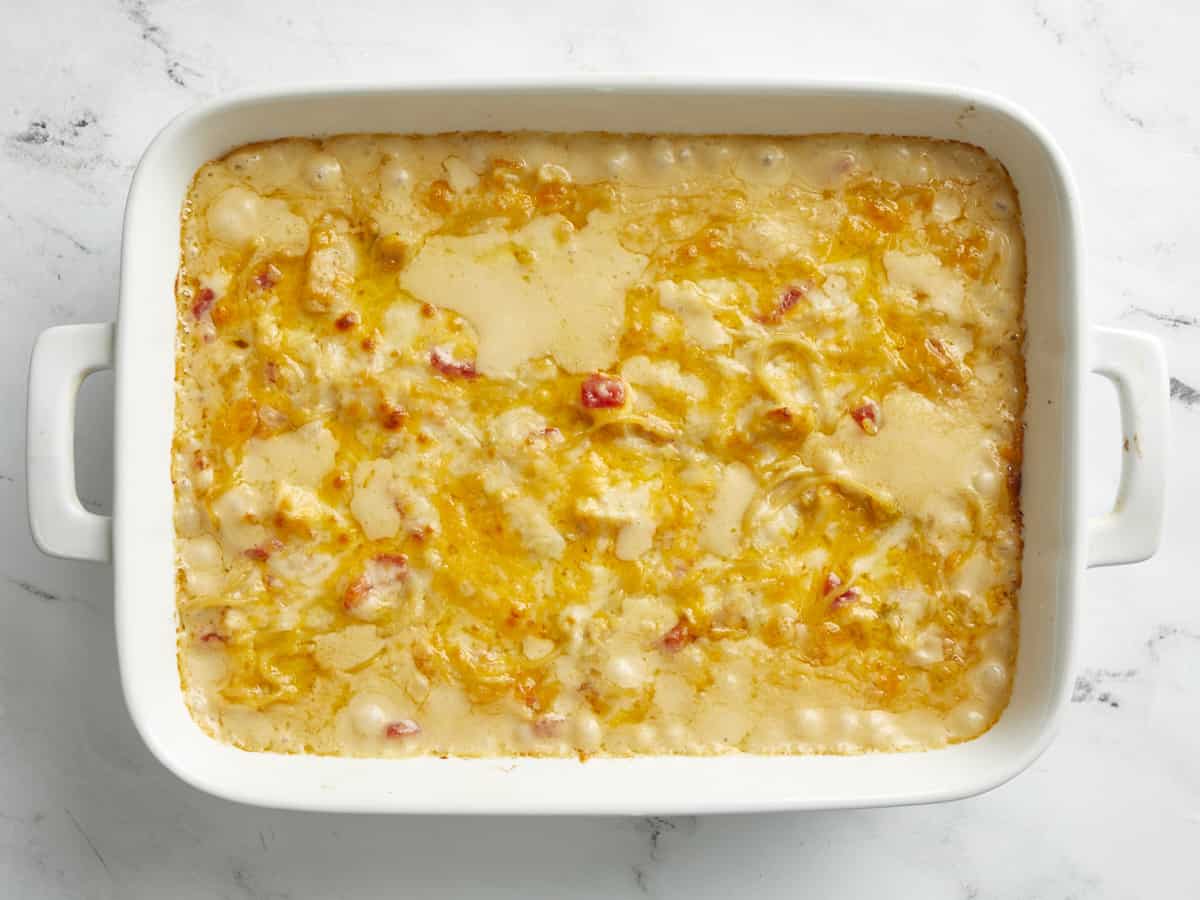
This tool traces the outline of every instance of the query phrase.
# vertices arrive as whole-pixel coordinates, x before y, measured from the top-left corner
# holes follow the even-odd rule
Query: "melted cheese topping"
[[[213,735],[247,749],[354,755],[837,753],[934,747],[984,733],[1007,704],[1015,656],[1021,541],[1017,488],[1021,449],[1024,252],[1016,196],[1004,169],[977,149],[947,142],[843,135],[776,138],[518,134],[421,137],[364,135],[249,145],[201,168],[186,201],[178,291],[177,428],[174,455],[181,674],[192,715]]]
[[[491,231],[466,236],[436,235],[429,237],[399,279],[400,288],[437,306],[459,313],[474,327],[478,338],[475,366],[485,375],[512,378],[522,364],[549,356],[567,372],[585,372],[610,366],[616,357],[619,336],[625,319],[625,296],[647,264],[646,257],[625,250],[616,238],[613,215],[594,212],[580,232],[559,214],[539,217],[515,232]]]

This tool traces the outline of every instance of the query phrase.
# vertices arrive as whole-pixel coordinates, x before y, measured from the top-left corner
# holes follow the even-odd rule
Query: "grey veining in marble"
[[[117,0],[6,0],[0,11],[0,448],[0,898],[123,898],[660,897],[1184,898],[1200,895],[1200,559],[1196,538],[1200,492],[1200,92],[1200,7],[1188,1],[1044,0],[987,4],[662,0],[376,3],[351,16],[335,3]],[[1158,558],[1140,566],[1087,573],[1075,689],[1056,744],[1027,773],[985,797],[934,807],[804,815],[645,819],[497,820],[317,816],[242,808],[199,794],[165,772],[141,745],[123,706],[115,663],[109,570],[44,558],[31,545],[24,502],[24,389],[29,350],[36,333],[52,324],[109,320],[114,316],[123,200],[137,157],[164,121],[199,99],[239,87],[303,81],[648,71],[952,81],[1005,95],[1029,109],[1052,131],[1075,168],[1087,237],[1087,297],[1092,321],[1142,329],[1162,338],[1171,360],[1172,429],[1168,532]],[[87,506],[109,508],[111,377],[86,385],[79,414],[79,484]],[[1115,493],[1119,439],[1112,391],[1097,378],[1089,399],[1089,507],[1099,512]]]

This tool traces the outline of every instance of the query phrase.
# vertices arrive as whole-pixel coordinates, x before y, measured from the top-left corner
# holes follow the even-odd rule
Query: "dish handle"
[[[1154,337],[1131,331],[1097,327],[1091,331],[1091,370],[1109,379],[1117,389],[1123,441],[1121,474],[1115,505],[1109,512],[1088,520],[1087,566],[1094,567],[1141,562],[1153,556],[1159,545],[1163,526],[1169,410],[1169,388],[1166,359],[1160,343]]]
[[[112,518],[86,511],[76,492],[74,448],[76,400],[79,388],[88,375],[114,366],[114,323],[57,326],[42,332],[34,345],[30,369],[28,404],[27,462],[28,499],[31,528],[35,542],[42,551],[53,556],[106,562],[111,558]]]

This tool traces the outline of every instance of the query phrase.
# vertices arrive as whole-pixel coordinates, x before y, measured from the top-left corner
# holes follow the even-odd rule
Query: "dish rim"
[[[142,210],[155,186],[155,168],[169,161],[172,144],[207,122],[268,104],[311,103],[335,97],[353,99],[472,96],[499,99],[517,94],[556,97],[608,95],[616,99],[664,95],[729,98],[770,95],[798,99],[825,96],[887,101],[950,102],[960,105],[967,116],[981,111],[1010,120],[1039,144],[1062,195],[1061,260],[1071,291],[1062,300],[1067,327],[1064,372],[1063,446],[1069,470],[1078,470],[1082,378],[1085,370],[1084,321],[1078,281],[1080,267],[1076,193],[1061,153],[1037,122],[1013,104],[985,93],[929,84],[692,78],[648,79],[632,76],[619,78],[517,79],[480,82],[447,80],[417,84],[323,85],[244,91],[200,104],[171,121],[149,146],[136,171],[130,189],[122,251],[121,323],[116,340],[117,369],[114,544],[118,644],[123,686],[132,719],[153,753],[179,777],[202,790],[240,802],[292,808],[374,812],[601,813],[646,811],[684,813],[885,806],[959,799],[997,787],[1028,767],[1051,742],[1067,699],[1074,646],[1074,622],[1084,522],[1077,474],[1073,474],[1063,488],[1065,530],[1056,605],[1063,619],[1056,648],[1060,657],[1051,701],[1038,736],[1006,761],[942,789],[904,789],[902,776],[893,790],[844,794],[837,802],[808,800],[803,794],[760,791],[739,801],[714,795],[657,797],[640,808],[624,790],[605,796],[549,789],[536,797],[499,791],[484,801],[457,794],[411,798],[352,799],[339,790],[287,793],[249,777],[224,778],[198,767],[181,749],[181,737],[167,734],[139,686],[140,670],[135,609],[142,603],[127,588],[139,523],[120,512],[138,491],[136,454],[127,451],[135,437],[130,410],[139,392],[136,383],[137,332],[127,325],[140,302],[129,292],[127,271],[136,268]],[[818,771],[829,757],[797,756],[764,757],[738,754],[715,757],[663,757],[593,758],[586,763],[550,758],[517,758],[516,768],[541,770],[537,778],[549,788],[586,766],[594,771],[632,769],[646,762],[666,761],[682,783],[687,769],[706,779],[705,769],[753,768],[748,761],[769,762],[763,769],[805,767]],[[503,771],[512,760],[362,760],[340,757],[300,757],[329,769],[371,763],[422,771],[433,764],[466,764]],[[914,756],[953,755],[954,747],[923,752],[886,754],[900,763]],[[261,760],[277,757],[282,768],[294,757],[249,753],[218,745]],[[246,769],[264,768],[247,762]]]

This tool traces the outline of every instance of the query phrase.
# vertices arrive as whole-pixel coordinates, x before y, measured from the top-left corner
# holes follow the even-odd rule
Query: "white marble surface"
[[[643,0],[375,3],[368,14],[342,15],[334,3],[118,0],[7,0],[0,8],[0,323],[0,675],[0,896],[13,898],[627,896],[1097,898],[1200,897],[1200,560],[1196,540],[1200,490],[1200,215],[1200,68],[1195,61],[1200,9],[1189,0],[991,3],[721,2]],[[36,333],[51,324],[107,320],[114,317],[122,207],[132,168],[145,145],[167,118],[202,98],[240,87],[316,80],[648,71],[946,80],[1001,93],[1032,110],[1063,144],[1081,188],[1088,241],[1088,297],[1093,321],[1142,328],[1161,337],[1169,352],[1174,389],[1168,530],[1163,550],[1150,564],[1087,574],[1077,692],[1054,747],[1022,777],[985,797],[936,807],[826,814],[634,820],[495,820],[316,816],[239,808],[184,787],[154,761],[135,734],[121,700],[113,644],[109,570],[51,560],[34,550],[25,520],[24,389],[29,349]],[[81,492],[96,509],[109,505],[111,380],[95,379],[85,390],[79,443]],[[1089,499],[1097,511],[1113,497],[1118,454],[1113,393],[1097,380],[1089,402]]]

